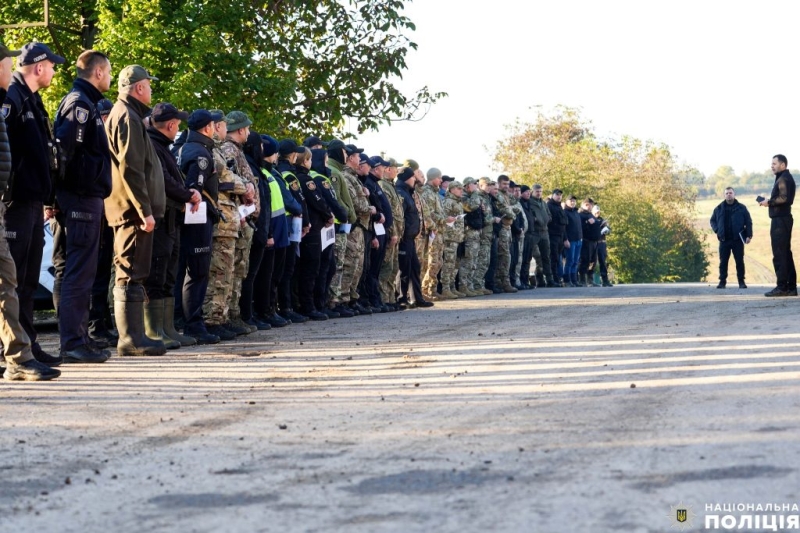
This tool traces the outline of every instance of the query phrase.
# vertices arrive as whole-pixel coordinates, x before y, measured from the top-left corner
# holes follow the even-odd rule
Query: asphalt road
[[[301,325],[241,337],[235,342],[199,350],[182,349],[160,358],[112,359],[102,366],[65,365],[62,378],[52,383],[0,383],[0,531],[297,532],[482,532],[486,531],[619,532],[701,531],[707,513],[706,504],[792,504],[798,501],[800,337],[797,298],[769,299],[761,295],[768,287],[720,290],[700,284],[619,286],[613,288],[547,289],[443,303],[431,309]],[[688,510],[687,522],[676,522],[675,507]],[[41,338],[52,349],[57,337],[51,331]]]

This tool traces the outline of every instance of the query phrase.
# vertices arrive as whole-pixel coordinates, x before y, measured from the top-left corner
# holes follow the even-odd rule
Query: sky
[[[423,86],[450,94],[433,106],[422,122],[397,122],[374,133],[363,133],[356,142],[372,155],[385,152],[387,157],[416,159],[424,169],[435,167],[454,177],[497,175],[500,169],[492,166],[491,152],[514,119],[534,120],[538,110],[549,111],[559,104],[580,109],[582,117],[592,122],[596,134],[603,137],[627,135],[668,145],[679,162],[690,165],[709,175],[722,165],[731,165],[735,171],[767,171],[773,154],[785,153],[792,168],[800,166],[800,146],[794,121],[798,118],[797,57],[794,29],[800,17],[800,2],[762,0],[758,2],[724,2],[713,0],[629,1],[453,0],[418,0],[406,3],[405,13],[418,27],[409,37],[420,47],[407,56],[408,68],[398,85],[408,95]]]

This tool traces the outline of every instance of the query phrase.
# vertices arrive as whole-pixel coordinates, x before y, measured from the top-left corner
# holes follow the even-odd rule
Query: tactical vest
[[[473,229],[479,230],[483,228],[484,222],[484,215],[481,209],[476,209],[472,211],[465,213],[464,221],[466,225]]]

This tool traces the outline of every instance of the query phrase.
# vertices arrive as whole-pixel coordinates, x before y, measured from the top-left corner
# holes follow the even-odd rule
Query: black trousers
[[[522,262],[520,270],[520,283],[527,285],[530,283],[530,265],[533,258],[534,235],[526,233],[524,238],[523,247],[523,253]]]
[[[95,279],[92,286],[92,296],[89,315],[89,329],[91,334],[106,331],[113,327],[109,304],[109,287],[111,280],[113,264],[113,230],[103,217],[101,224],[101,231]]]
[[[791,239],[793,224],[793,219],[791,215],[786,217],[776,217],[771,219],[771,224],[770,233],[773,256],[773,264],[777,279],[777,287],[784,290],[792,290],[797,288],[796,273],[791,246]]]
[[[33,322],[34,296],[39,284],[39,277],[43,253],[44,237],[43,203],[38,201],[24,202],[14,201],[8,204],[5,215],[5,223],[6,239],[16,268],[17,280],[17,293],[19,301],[19,316],[22,327],[30,339],[35,354],[38,348],[36,343],[37,335]]]
[[[182,305],[185,322],[185,333],[206,331],[203,321],[203,305],[209,281],[209,273],[211,261],[211,247],[213,232],[213,224],[209,219],[208,223],[184,225],[182,230],[181,243],[186,260],[186,270],[184,278],[182,294]]]
[[[297,266],[297,272],[296,276],[299,304],[300,302],[301,312],[306,313],[316,311],[314,300],[314,290],[319,273],[322,253],[321,248],[321,241],[318,237],[312,240],[308,238],[314,232],[313,230],[300,242],[300,256]]]
[[[602,280],[607,281],[608,276],[607,261],[607,245],[606,241],[602,240],[597,242],[596,258],[597,258],[596,264],[599,269],[599,271]],[[742,267],[742,273],[743,271],[743,265]],[[593,274],[594,269],[592,269]]]
[[[247,274],[242,283],[241,293],[239,302],[240,314],[242,320],[247,321],[253,317],[253,311],[255,288],[255,283],[261,268],[265,254],[266,248],[254,239],[250,248],[249,259],[249,269]],[[272,264],[269,267],[269,279],[266,283],[268,288],[271,283],[272,271]],[[270,255],[270,259],[274,260],[274,255]]]
[[[61,350],[70,350],[83,345],[88,334],[88,322],[92,288],[95,279],[100,239],[101,221],[104,211],[102,199],[84,197],[65,191],[59,191],[57,196],[60,211],[56,218],[58,229],[54,231],[53,254],[53,262],[56,273],[56,281],[54,285],[54,300],[58,316]]]
[[[558,266],[564,249],[564,237],[549,235],[550,257],[550,267],[553,278],[557,282],[561,281],[558,274],[559,270]]]
[[[378,307],[382,306],[382,301],[379,288],[379,283],[380,271],[385,257],[386,247],[386,235],[377,236],[379,244],[378,248],[370,248],[369,286],[369,301],[370,305]]]
[[[335,245],[329,245],[326,249],[321,252],[320,259],[320,268],[314,286],[314,301],[316,309],[321,311],[327,308],[328,293],[328,289],[330,281],[329,274],[332,263],[335,269],[334,253],[335,249]]]
[[[736,267],[738,281],[741,283],[745,281],[744,248],[744,244],[738,236],[736,238],[719,242],[719,248],[720,263],[719,268],[719,278],[720,282],[726,282],[728,274],[728,265],[731,254],[733,254]]]
[[[277,293],[280,309],[284,311],[292,308],[292,280],[294,273],[297,260],[297,251],[300,243],[291,242],[289,246],[286,250],[283,273],[279,281]]]
[[[593,273],[593,267],[596,260],[597,245],[597,241],[592,241],[584,239],[581,250],[581,256],[579,266],[579,275],[585,275],[591,271]]]
[[[422,293],[421,286],[420,272],[421,266],[417,255],[416,248],[415,239],[401,239],[399,243],[398,256],[401,281],[401,290],[400,301],[408,302],[413,297],[413,301],[418,302],[424,300]]]
[[[153,235],[153,247],[149,274],[144,283],[145,291],[149,299],[156,300],[165,298],[172,293],[172,285],[167,286],[167,281],[176,243],[177,239],[176,212],[171,208],[167,208],[164,218],[157,220]],[[174,285],[174,276],[172,281]]]
[[[374,234],[370,231],[364,230],[364,239],[365,247],[364,254],[364,263],[361,277],[358,284],[359,302],[363,305],[370,306],[372,301],[371,294],[370,269],[371,263],[372,241]]]

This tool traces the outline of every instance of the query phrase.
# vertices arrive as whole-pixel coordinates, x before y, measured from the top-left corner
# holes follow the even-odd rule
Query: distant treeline
[[[737,174],[731,166],[721,166],[711,176],[706,176],[696,170],[687,173],[686,178],[689,185],[694,188],[699,197],[721,197],[724,193],[724,188],[731,187],[735,189],[737,196],[770,192],[774,181],[774,176],[770,170],[763,172],[750,172],[744,171]],[[791,174],[796,177],[800,176],[800,170],[790,169]]]

